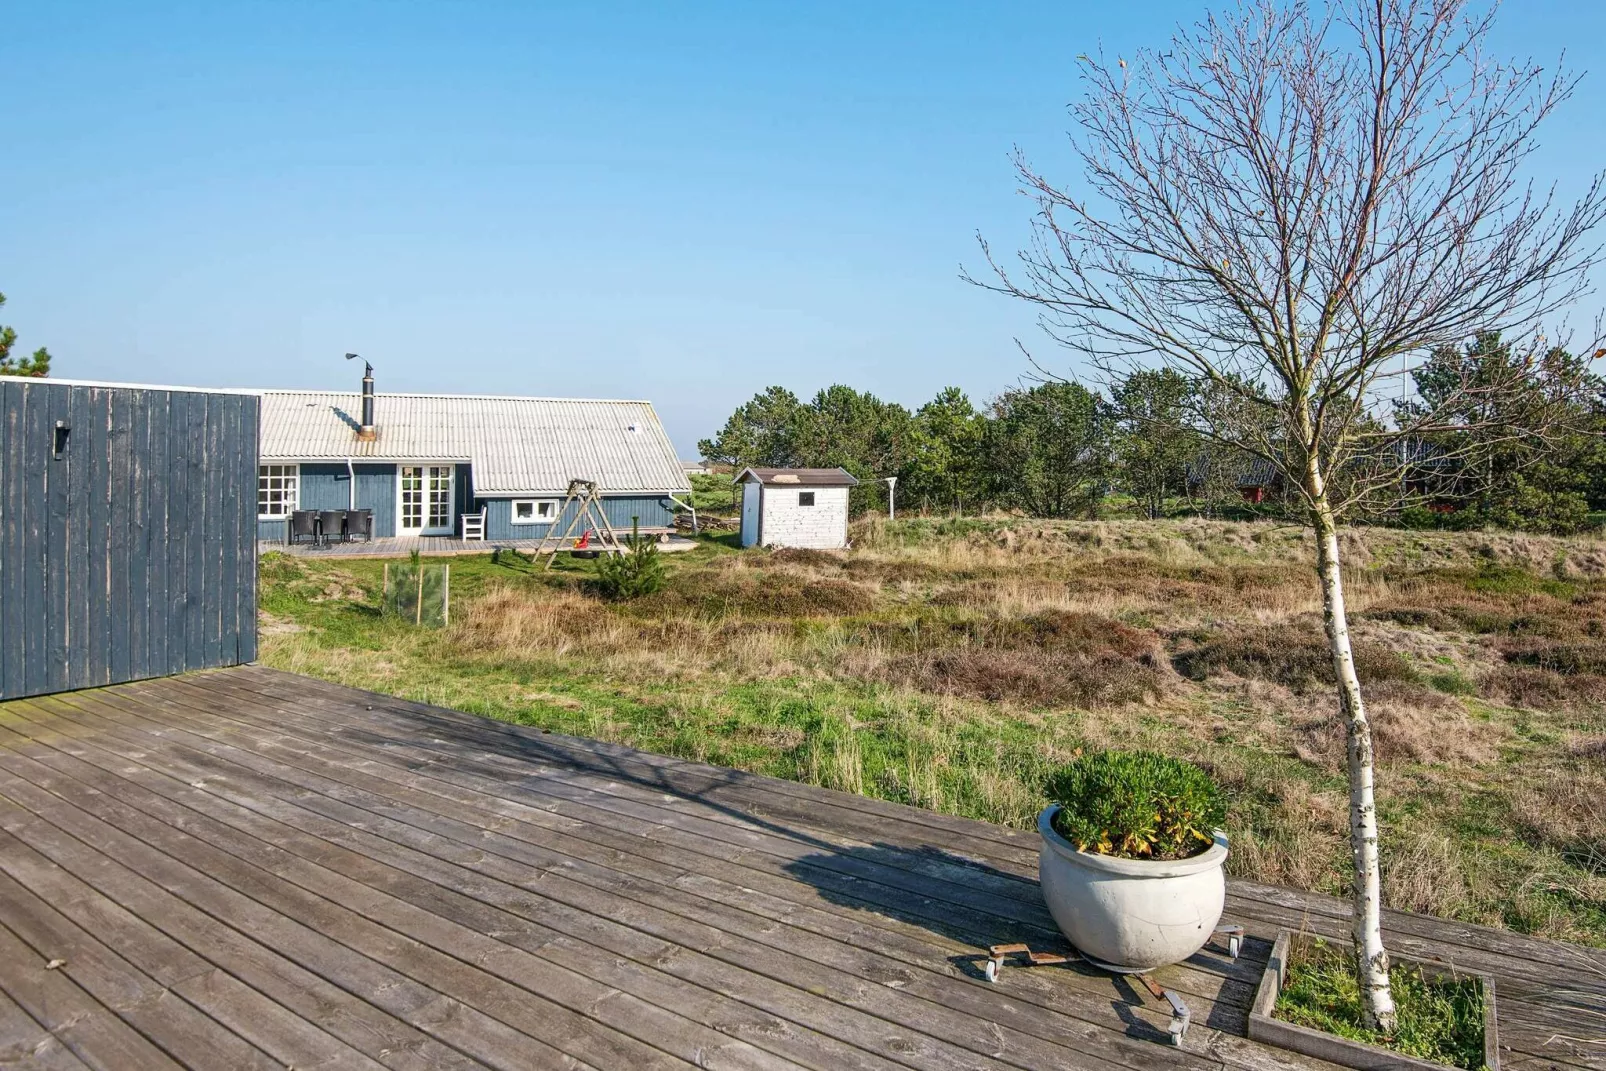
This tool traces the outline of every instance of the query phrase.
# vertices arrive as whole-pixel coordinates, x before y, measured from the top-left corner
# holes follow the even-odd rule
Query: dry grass
[[[1205,521],[1052,523],[996,520],[859,525],[853,552],[702,550],[670,560],[671,580],[661,594],[619,607],[586,595],[581,571],[543,573],[467,558],[453,563],[454,625],[438,634],[391,626],[372,617],[378,569],[370,562],[265,561],[263,658],[275,665],[503,717],[1024,827],[1040,807],[1043,776],[1082,747],[1145,746],[1205,763],[1232,793],[1230,871],[1257,880],[1342,894],[1347,878],[1344,752],[1308,539],[1295,528]],[[1504,535],[1367,531],[1345,535],[1347,592],[1380,765],[1389,904],[1606,944],[1606,813],[1606,552],[1599,541]]]
[[[1470,904],[1472,895],[1460,852],[1454,839],[1443,832],[1406,827],[1395,832],[1383,846],[1384,900],[1390,907],[1449,917],[1463,916]]]
[[[1443,766],[1480,766],[1498,762],[1502,746],[1511,740],[1510,729],[1493,719],[1473,717],[1456,698],[1411,685],[1383,684],[1366,689],[1377,762],[1386,766],[1416,763]],[[1324,696],[1322,706],[1296,723],[1299,738],[1295,749],[1300,758],[1313,766],[1337,769],[1345,760],[1345,733],[1332,699]]]
[[[1585,752],[1574,761],[1552,770],[1542,779],[1526,781],[1512,796],[1512,812],[1519,827],[1592,876],[1606,877],[1606,761]]]

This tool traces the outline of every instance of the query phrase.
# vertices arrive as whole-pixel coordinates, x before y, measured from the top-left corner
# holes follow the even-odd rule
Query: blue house
[[[464,515],[483,513],[487,540],[539,539],[556,525],[561,533],[572,517],[559,511],[571,479],[596,480],[608,519],[615,527],[628,531],[635,517],[644,532],[666,532],[691,491],[679,459],[650,402],[431,394],[374,394],[372,377],[364,377],[362,393],[285,390],[262,390],[258,496],[258,539],[284,541],[289,513],[298,509],[371,509],[376,537],[457,535]]]

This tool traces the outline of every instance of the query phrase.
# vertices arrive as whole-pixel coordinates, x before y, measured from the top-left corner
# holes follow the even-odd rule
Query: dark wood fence
[[[111,387],[0,377],[0,700],[254,661],[256,651],[256,497],[259,401],[254,395],[156,388]]]

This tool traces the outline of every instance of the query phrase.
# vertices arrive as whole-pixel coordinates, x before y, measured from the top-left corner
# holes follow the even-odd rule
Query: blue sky
[[[951,382],[983,400],[1025,371],[1015,335],[1051,362],[1061,359],[1034,337],[1030,313],[958,280],[960,263],[976,265],[975,231],[1010,249],[1023,238],[1029,205],[1015,193],[1008,153],[1018,143],[1051,172],[1069,176],[1063,105],[1075,94],[1073,57],[1096,47],[1127,53],[1205,11],[1205,0],[1128,3],[714,3],[610,4],[332,2],[105,4],[0,2],[0,288],[23,349],[49,344],[60,376],[213,385],[354,387],[358,372],[340,356],[352,349],[373,360],[380,389],[652,398],[684,454],[738,403],[772,382],[806,393],[840,380],[914,407]],[[1500,49],[1550,63],[1567,43],[1600,40],[1606,5],[1568,0],[1510,0],[1500,16]],[[1603,70],[1547,129],[1535,172],[1574,191],[1602,159]]]

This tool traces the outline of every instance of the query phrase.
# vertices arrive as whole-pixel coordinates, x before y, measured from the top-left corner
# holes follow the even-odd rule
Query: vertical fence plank
[[[40,449],[39,444],[46,434],[42,391],[36,384],[22,386],[22,492],[18,514],[21,530],[18,559],[23,576],[22,625],[22,674],[24,695],[43,690],[45,682],[43,632],[46,625],[43,615],[45,562],[41,520],[45,497],[44,482],[48,454]]]
[[[26,460],[22,430],[22,387],[13,383],[0,383],[0,477],[0,566],[0,699],[20,694],[23,688],[22,669],[22,608],[21,491]]]
[[[238,398],[218,395],[214,406],[219,448],[213,463],[217,473],[220,502],[217,530],[220,556],[220,565],[217,601],[217,643],[213,665],[229,665],[236,661],[238,644],[237,635],[238,536],[235,470],[236,466],[238,426]]]
[[[110,681],[129,680],[129,611],[130,473],[131,410],[136,392],[125,390],[107,391],[109,424],[108,445],[110,475],[107,505],[107,555],[108,569],[107,602],[109,609],[107,635]]]
[[[166,673],[179,673],[186,668],[185,620],[186,574],[186,533],[189,490],[187,476],[189,409],[193,395],[185,392],[174,392],[170,401],[171,410],[168,431],[169,456],[167,470],[169,486],[167,518],[167,618],[165,626],[168,649]]]
[[[54,464],[65,465],[68,484],[69,538],[65,561],[52,563],[52,571],[64,571],[68,599],[66,628],[69,649],[72,653],[74,682],[80,684],[89,683],[92,679],[88,660],[85,656],[92,634],[89,580],[91,553],[94,546],[88,514],[88,503],[91,492],[94,408],[92,394],[89,390],[68,388],[70,395],[71,424],[62,461]]]
[[[110,437],[110,391],[98,388],[85,388],[86,425],[82,443],[88,472],[85,484],[85,505],[87,528],[95,537],[86,540],[85,607],[88,614],[83,638],[86,683],[101,684],[110,682],[109,638],[110,624],[108,617],[110,572],[108,529],[111,494]]]
[[[205,664],[204,634],[205,610],[204,592],[206,577],[208,495],[204,470],[208,397],[201,394],[190,394],[189,399],[185,462],[188,502],[185,524],[186,557],[185,578],[185,611],[183,623],[186,669],[202,668]]]
[[[149,491],[153,481],[149,468],[149,434],[152,397],[159,392],[139,391],[131,397],[128,449],[129,459],[127,577],[127,671],[130,679],[140,679],[150,676],[146,630],[146,609],[149,604]]]
[[[68,450],[56,456],[54,449],[57,425],[70,425],[72,414],[72,393],[69,387],[49,387],[44,393],[48,401],[46,446],[46,491],[48,504],[45,520],[47,567],[45,582],[46,602],[45,606],[47,665],[47,683],[52,690],[65,689],[71,686],[68,638],[68,577],[65,569],[49,567],[67,561],[69,549],[69,497]]]
[[[167,518],[170,482],[168,463],[169,451],[169,416],[171,393],[151,391],[147,512],[148,537],[147,552],[148,581],[145,604],[143,608],[147,651],[146,672],[153,676],[166,674],[168,662],[167,624],[168,584]]]
[[[241,581],[240,568],[238,481],[235,476],[240,426],[238,396],[218,396],[221,414],[218,468],[222,504],[219,522],[221,561],[219,600],[220,637],[218,665],[232,665],[238,661],[238,589]]]
[[[260,431],[260,398],[253,396],[242,398],[243,420],[240,442],[240,475],[243,501],[241,505],[243,529],[241,536],[246,573],[239,590],[240,600],[239,608],[241,645],[239,654],[240,662],[255,662],[258,652],[258,615],[259,551],[256,535],[256,490],[258,474]]]
[[[206,397],[206,413],[201,429],[203,462],[199,474],[204,489],[202,509],[199,521],[200,539],[200,587],[196,594],[199,610],[199,630],[197,652],[201,668],[216,665],[217,639],[217,608],[221,568],[221,542],[217,528],[220,482],[217,478],[217,450],[219,445],[216,438],[218,399]]]

